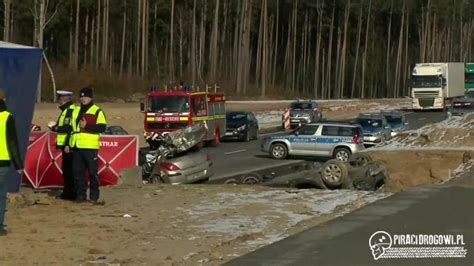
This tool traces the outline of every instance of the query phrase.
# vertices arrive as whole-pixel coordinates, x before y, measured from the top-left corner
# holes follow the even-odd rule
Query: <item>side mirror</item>
[[[140,110],[143,114],[145,111],[145,103],[144,102],[140,102]]]

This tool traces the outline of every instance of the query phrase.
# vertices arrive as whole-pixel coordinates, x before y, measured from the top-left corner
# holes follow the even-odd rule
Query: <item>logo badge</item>
[[[391,248],[392,244],[392,240],[391,235],[384,231],[378,231],[374,233],[373,233],[370,238],[369,240],[369,244],[374,260],[377,260],[385,253],[387,249]]]

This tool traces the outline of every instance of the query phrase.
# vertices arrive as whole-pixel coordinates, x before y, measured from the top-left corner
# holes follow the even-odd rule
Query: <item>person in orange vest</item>
[[[6,97],[6,93],[0,89],[0,236],[3,236],[7,234],[4,223],[5,214],[7,199],[7,177],[10,172],[12,163],[18,174],[23,175],[23,162],[20,154],[14,117],[7,109],[5,101]]]

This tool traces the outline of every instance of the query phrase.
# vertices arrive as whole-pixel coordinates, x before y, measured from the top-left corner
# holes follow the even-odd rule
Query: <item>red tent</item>
[[[25,173],[23,182],[32,186],[37,189],[42,188],[48,188],[63,187],[63,180],[61,168],[62,160],[61,151],[57,149],[55,145],[56,139],[56,133],[32,132],[30,136],[30,142],[25,162]],[[138,166],[138,136],[117,136],[105,135],[101,137],[101,148],[99,151],[99,177],[101,186],[113,185],[117,184],[120,172],[125,169]]]

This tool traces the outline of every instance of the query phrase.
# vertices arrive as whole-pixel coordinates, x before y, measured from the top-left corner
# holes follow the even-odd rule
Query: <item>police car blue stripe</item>
[[[298,136],[300,137],[292,136],[288,136],[280,137],[282,136],[278,137],[272,137],[272,140],[285,139],[289,141],[291,143],[321,143],[325,144],[344,143],[352,143],[353,141],[352,137],[347,137],[339,138],[341,137],[336,138],[330,137],[306,137]]]

